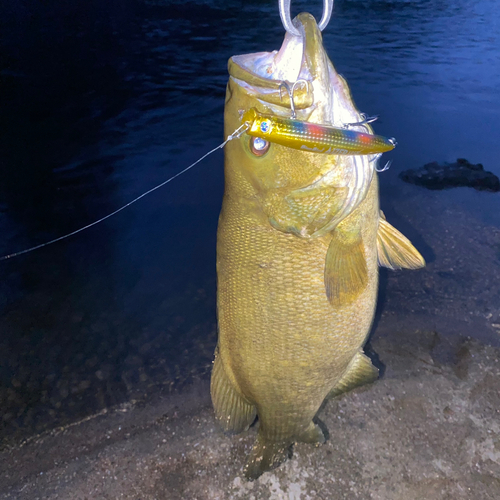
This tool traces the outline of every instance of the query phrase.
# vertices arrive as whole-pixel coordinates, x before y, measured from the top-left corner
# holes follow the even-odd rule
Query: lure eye
[[[270,146],[270,142],[258,137],[252,137],[250,140],[250,149],[253,154],[257,156],[262,156],[268,152]]]

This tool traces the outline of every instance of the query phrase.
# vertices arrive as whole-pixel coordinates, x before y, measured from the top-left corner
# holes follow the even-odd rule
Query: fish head
[[[375,162],[370,162],[370,156],[340,155],[328,155],[294,149],[254,138],[245,133],[238,141],[230,141],[226,147],[226,189],[235,190],[238,197],[257,200],[272,226],[279,230],[303,237],[320,237],[333,229],[337,224],[354,210],[365,197],[374,173]],[[293,103],[297,120],[338,127],[362,121],[362,116],[353,103],[347,83],[336,71],[323,46],[322,35],[313,16],[303,12],[295,18],[294,23],[300,33],[300,37],[287,33],[279,51],[256,53],[234,56],[229,61],[228,66],[230,77],[227,89],[225,109],[225,131],[228,136],[241,125],[252,120],[252,110],[280,117],[291,117]],[[360,131],[371,133],[370,126],[364,125]],[[291,96],[284,88],[283,81],[292,89]]]

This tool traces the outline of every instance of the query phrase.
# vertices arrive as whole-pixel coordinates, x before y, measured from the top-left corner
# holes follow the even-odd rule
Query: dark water
[[[123,1],[47,2],[4,0],[0,7],[0,150],[0,256],[64,235],[99,218],[182,169],[222,141],[222,118],[227,59],[234,54],[279,49],[284,34],[275,1]],[[11,440],[64,423],[129,399],[141,400],[207,376],[216,339],[215,314],[215,233],[223,186],[222,155],[220,150],[188,173],[109,220],[75,237],[26,255],[0,262],[0,437]],[[380,116],[375,132],[396,137],[400,146],[392,153],[393,167],[382,178],[382,201],[398,188],[397,172],[434,160],[441,161],[464,157],[499,174],[500,58],[500,23],[495,0],[338,1],[323,40],[337,69],[347,78],[359,110]],[[294,14],[307,9],[319,18],[321,2],[293,2]],[[498,212],[498,198],[489,198],[481,218]]]

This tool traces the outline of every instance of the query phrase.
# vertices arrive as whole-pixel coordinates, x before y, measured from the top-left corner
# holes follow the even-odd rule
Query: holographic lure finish
[[[250,108],[242,117],[242,122],[248,125],[247,134],[254,137],[258,137],[273,143],[279,144],[290,148],[318,153],[340,155],[358,155],[379,154],[392,150],[396,145],[395,140],[391,138],[323,125],[261,113],[254,108]]]

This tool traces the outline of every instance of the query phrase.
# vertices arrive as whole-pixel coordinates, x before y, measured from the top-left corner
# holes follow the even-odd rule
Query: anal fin
[[[391,269],[399,269],[404,268],[413,269],[417,269],[425,266],[425,261],[421,255],[407,238],[390,224],[386,221],[382,211],[377,234],[377,248],[379,265]]]
[[[331,304],[336,306],[351,303],[366,287],[368,280],[368,273],[366,259],[364,252],[362,239],[360,234],[350,234],[335,228],[326,256],[324,280],[327,297]]]
[[[371,362],[371,361],[362,351],[358,351],[349,365],[347,369],[339,381],[330,392],[326,398],[332,398],[349,391],[359,386],[374,382],[379,376],[379,371]]]
[[[245,400],[236,390],[226,374],[217,348],[211,379],[211,385],[210,390],[216,418],[219,422],[225,432],[234,433],[239,433],[247,429],[254,422],[256,415],[256,407]]]

